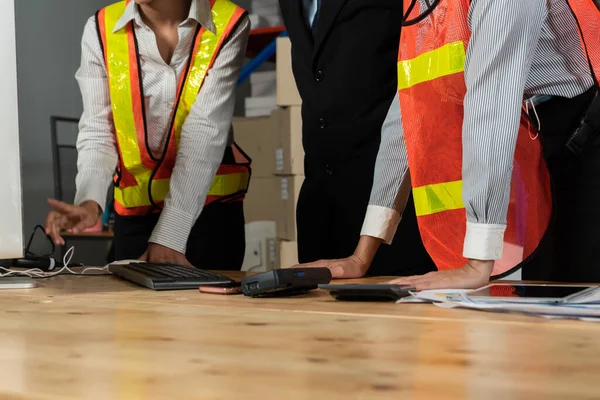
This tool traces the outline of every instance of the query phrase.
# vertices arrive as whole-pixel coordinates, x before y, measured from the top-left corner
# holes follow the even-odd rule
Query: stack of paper
[[[510,312],[519,313],[549,318],[561,318],[578,319],[588,321],[600,322],[600,288],[563,304],[554,304],[502,303],[488,303],[478,302],[469,296],[469,290],[432,290],[412,293],[411,297],[404,298],[398,301],[398,303],[413,303],[417,302],[426,303],[432,303],[443,308],[464,308],[497,312]]]

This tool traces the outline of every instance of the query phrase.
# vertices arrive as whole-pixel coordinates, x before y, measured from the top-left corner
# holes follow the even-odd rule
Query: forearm
[[[354,256],[361,260],[365,266],[370,266],[378,250],[383,242],[382,239],[370,236],[362,235],[356,248],[354,254]]]

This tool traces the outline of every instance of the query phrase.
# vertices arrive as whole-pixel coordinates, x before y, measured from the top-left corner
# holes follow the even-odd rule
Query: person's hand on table
[[[464,266],[458,269],[433,272],[423,275],[400,278],[389,282],[390,284],[409,285],[415,287],[417,291],[436,289],[476,289],[484,286],[489,283],[490,278],[495,261],[489,261],[469,260]]]
[[[193,266],[187,259],[185,255],[177,251],[161,245],[156,243],[149,242],[148,247],[146,251],[140,258],[141,261],[149,262],[154,263],[161,263],[176,264],[194,268]]]
[[[361,236],[354,254],[348,258],[331,260],[323,260],[294,266],[293,268],[326,268],[330,269],[333,279],[354,279],[361,278],[365,276],[381,244],[381,239],[368,236]]]
[[[310,263],[297,265],[292,268],[326,268],[330,269],[333,278],[338,279],[352,279],[364,277],[369,267],[369,265],[364,262],[356,255],[353,255],[345,259],[327,260],[322,260]]]
[[[47,202],[53,209],[48,213],[45,224],[45,233],[50,236],[56,245],[64,245],[66,241],[60,236],[61,231],[70,231],[76,234],[80,233],[89,228],[91,228],[98,224],[100,218],[101,212],[100,206],[94,201],[87,201],[78,206],[70,204],[50,198]]]

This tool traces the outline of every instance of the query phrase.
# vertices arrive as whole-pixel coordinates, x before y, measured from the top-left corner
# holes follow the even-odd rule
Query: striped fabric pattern
[[[185,253],[189,232],[200,214],[212,181],[221,162],[225,148],[232,142],[231,123],[235,102],[236,81],[244,61],[246,44],[250,28],[249,18],[244,17],[222,48],[209,74],[205,80],[201,95],[195,103],[182,131],[179,152],[164,210],[150,240],[178,251]],[[82,41],[82,61],[76,76],[82,94],[84,109],[81,119],[77,144],[78,152],[78,164],[76,204],[91,199],[104,207],[107,193],[118,159],[105,67],[94,18],[90,18],[85,28]],[[169,66],[164,62],[158,50],[154,34],[141,20],[139,13],[135,11],[135,24],[141,60],[149,144],[154,154],[160,154],[166,137],[179,80],[187,64],[197,21],[197,5],[206,0],[198,0],[192,4],[189,18],[179,26],[179,41]]]
[[[472,0],[468,18],[473,33],[466,55],[465,77],[468,89],[465,101],[465,113],[463,129],[464,158],[463,163],[463,198],[469,222],[496,230],[499,224],[505,226],[514,153],[523,100],[536,95],[561,96],[571,98],[589,89],[593,84],[587,60],[580,46],[576,22],[565,0],[530,0],[519,2],[507,0]],[[395,232],[380,225],[395,222],[383,220],[376,215],[376,210],[382,207],[392,209],[401,214],[406,206],[399,195],[403,180],[407,175],[407,153],[405,148],[398,97],[396,95],[382,128],[382,138],[375,169],[375,177],[370,203],[373,207],[367,214],[362,234],[372,236],[371,232]],[[425,0],[420,0],[422,11],[426,8]],[[392,237],[381,237],[385,242],[390,242]]]

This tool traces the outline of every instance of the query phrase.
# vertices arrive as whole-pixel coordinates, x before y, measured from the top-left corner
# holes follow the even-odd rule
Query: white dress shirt
[[[463,200],[466,208],[467,226],[463,254],[467,259],[496,260],[501,258],[503,247],[515,149],[523,100],[538,95],[574,98],[594,85],[588,63],[581,46],[576,22],[565,0],[471,0],[468,21],[472,34],[468,47],[465,71],[467,92],[464,100],[463,143]],[[370,202],[361,235],[377,237],[389,244],[392,240],[406,204],[410,182],[406,147],[404,141],[399,101],[396,95],[382,128],[382,138],[375,169],[375,177]],[[427,5],[425,0],[419,0],[423,10]],[[443,140],[443,126],[440,126],[440,140]]]
[[[312,27],[320,5],[320,0],[302,0],[303,7],[305,19],[307,26]]]
[[[233,141],[231,122],[234,110],[236,82],[243,64],[250,25],[248,17],[243,17],[221,49],[210,71],[205,78],[200,94],[182,128],[178,153],[170,184],[170,190],[165,200],[164,207],[150,240],[185,254],[189,233],[202,210],[209,189],[227,146]],[[81,65],[76,75],[83,98],[83,114],[81,118],[77,143],[78,162],[76,205],[91,199],[104,207],[106,197],[118,159],[106,69],[94,16],[87,21],[83,34]],[[179,41],[169,66],[161,57],[153,31],[142,20],[137,3],[131,1],[114,29],[119,30],[133,20],[138,41],[145,98],[148,135],[151,150],[159,155],[162,150],[170,123],[170,117],[174,104],[179,80],[187,64],[196,28],[198,23],[211,32],[215,30],[208,0],[193,0],[188,17],[178,28]]]

